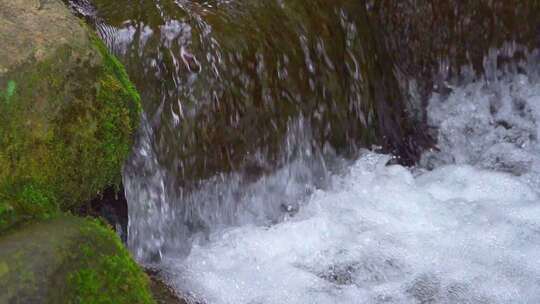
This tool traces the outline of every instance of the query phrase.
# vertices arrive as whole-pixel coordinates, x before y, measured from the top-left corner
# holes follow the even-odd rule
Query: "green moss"
[[[116,79],[120,82],[125,92],[130,98],[133,102],[131,104],[132,113],[138,116],[133,117],[136,121],[139,119],[139,115],[142,110],[140,96],[132,82],[129,79],[129,77],[124,67],[116,57],[110,53],[104,43],[96,36],[92,36],[92,42],[95,48],[98,50],[105,60],[104,65],[106,69],[109,73],[114,75]]]
[[[65,304],[90,303],[94,304],[107,303],[122,304],[153,303],[148,278],[121,243],[119,238],[111,228],[97,221],[70,216],[59,216],[52,219],[23,224],[0,236],[0,290],[0,303],[38,303]]]
[[[39,62],[29,62],[6,74],[0,81],[0,88],[5,88],[0,95],[0,119],[0,231],[20,220],[36,218],[45,218],[58,211],[68,211],[76,209],[83,203],[93,198],[106,188],[119,184],[121,168],[131,146],[133,134],[137,127],[141,110],[140,97],[119,61],[109,53],[101,41],[94,36],[90,36],[87,49],[62,46],[46,59]]]
[[[48,190],[46,186],[42,185],[37,182],[28,180],[23,182],[6,183],[0,187],[0,232],[18,221],[34,218],[46,219],[58,214],[59,207],[56,202],[56,198],[53,192]]]
[[[98,304],[113,303],[154,303],[148,287],[149,282],[147,276],[133,260],[113,231],[94,221],[88,221],[85,226],[81,229],[82,241],[79,245],[80,253],[72,256],[74,264],[78,267],[67,275],[67,289],[63,296],[70,299],[69,303],[94,303]]]

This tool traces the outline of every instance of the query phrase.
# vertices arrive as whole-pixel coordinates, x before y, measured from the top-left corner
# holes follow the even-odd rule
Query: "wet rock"
[[[123,187],[110,187],[105,190],[97,197],[90,202],[81,206],[77,213],[78,215],[96,217],[103,219],[114,229],[121,239],[123,243],[127,242],[128,211],[127,201],[125,196]]]
[[[283,146],[290,123],[303,116],[305,129],[311,129],[311,141],[315,150],[333,147],[339,154],[354,157],[359,147],[369,147],[374,143],[402,157],[401,163],[413,163],[424,143],[416,141],[420,129],[410,120],[385,45],[376,39],[376,26],[370,24],[362,1],[323,1],[247,2],[243,4],[224,2],[214,6],[191,1],[180,5],[168,0],[159,5],[154,1],[142,1],[136,4],[126,1],[94,0],[95,9],[87,9],[88,0],[71,0],[72,5],[83,15],[94,12],[91,19],[100,34],[124,61],[144,97],[146,110],[154,135],[151,143],[159,162],[170,171],[170,180],[179,185],[211,177],[220,172],[240,171],[254,163],[266,163],[272,170],[283,164]],[[142,168],[132,168],[136,172]]]
[[[132,134],[138,125],[140,110],[140,98],[117,59],[109,54],[105,46],[82,22],[72,15],[62,2],[55,0],[39,1],[39,6],[32,2],[21,0],[0,0],[0,129],[0,230],[22,220],[50,217],[60,211],[74,210],[109,186],[119,183],[121,166],[130,149]]]
[[[150,281],[150,287],[154,296],[154,298],[158,304],[186,304],[187,302],[179,297],[175,291],[161,278],[158,270],[152,269],[146,269],[147,274],[149,275]]]
[[[25,224],[0,236],[0,292],[0,303],[117,303],[121,304],[144,303],[154,303],[150,294],[148,278],[131,257],[112,230],[95,221],[72,217],[61,217],[33,224]]]
[[[483,61],[493,48],[502,49],[495,54],[497,65],[502,66],[516,60],[522,59],[524,51],[540,47],[540,5],[538,1],[504,0],[459,1],[453,0],[418,1],[408,0],[404,1],[374,1],[369,8],[370,17],[379,25],[382,39],[389,49],[398,70],[408,79],[414,78],[418,81],[420,94],[423,98],[424,105],[431,92],[446,89],[445,81],[454,80],[471,73],[481,76],[484,72],[489,76],[498,69],[493,69]]]

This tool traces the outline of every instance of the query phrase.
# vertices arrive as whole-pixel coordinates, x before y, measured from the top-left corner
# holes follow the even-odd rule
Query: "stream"
[[[190,1],[184,0],[97,1],[73,0],[70,5],[94,27],[113,52],[123,61],[142,96],[144,111],[134,150],[124,168],[123,181],[129,208],[128,246],[138,261],[155,269],[189,303],[251,304],[292,303],[540,303],[540,7],[533,1],[480,1],[466,5],[451,1],[373,1],[231,0]]]

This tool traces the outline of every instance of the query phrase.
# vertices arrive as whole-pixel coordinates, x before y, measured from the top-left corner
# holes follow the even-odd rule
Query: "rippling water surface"
[[[112,50],[125,62],[143,97],[145,111],[136,145],[123,173],[130,218],[128,246],[141,262],[159,269],[163,277],[188,300],[197,303],[540,303],[540,53],[536,50],[540,45],[540,8],[535,1],[480,1],[466,4],[455,1],[292,1],[97,1],[72,1],[73,7],[93,24]]]

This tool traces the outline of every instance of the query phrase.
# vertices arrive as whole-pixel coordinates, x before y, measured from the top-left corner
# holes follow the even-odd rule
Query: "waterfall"
[[[540,235],[540,147],[539,142],[540,102],[539,51],[533,51],[515,64],[498,66],[496,57],[486,58],[486,63],[495,67],[491,72],[479,77],[463,75],[461,80],[448,84],[451,91],[445,95],[432,93],[427,111],[430,126],[437,130],[438,148],[424,153],[419,166],[411,168],[391,164],[391,156],[364,150],[357,160],[339,173],[329,174],[327,186],[310,192],[296,214],[275,224],[266,226],[246,224],[233,228],[218,230],[196,243],[187,257],[169,256],[163,259],[161,266],[167,279],[193,303],[509,303],[537,303],[540,299],[540,263],[538,259]]]
[[[540,57],[538,40],[539,10],[536,1],[383,1],[321,0],[219,1],[148,0],[138,1],[72,0],[73,6],[94,25],[107,45],[122,59],[143,97],[144,111],[135,146],[122,174],[129,207],[128,246],[139,261],[154,269],[190,303],[540,303],[540,143]]]

